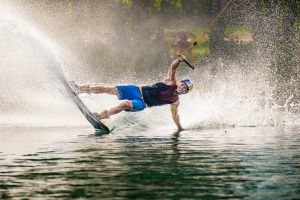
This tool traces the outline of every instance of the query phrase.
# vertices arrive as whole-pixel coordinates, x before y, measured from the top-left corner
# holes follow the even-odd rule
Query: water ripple
[[[108,135],[98,136],[88,132],[78,133],[78,137],[60,142],[54,141],[49,143],[47,148],[39,147],[33,152],[17,155],[4,152],[0,153],[0,199],[20,198],[39,199],[45,198],[50,199],[60,198],[67,199],[79,198],[106,199],[121,199],[125,198],[156,199],[251,199],[255,198],[266,199],[272,198],[281,199],[295,199],[299,197],[300,173],[300,137],[296,131],[251,128],[242,128],[240,129],[232,129],[225,135],[223,130],[215,130],[185,131],[181,133],[153,133],[149,132],[135,133],[113,133]]]

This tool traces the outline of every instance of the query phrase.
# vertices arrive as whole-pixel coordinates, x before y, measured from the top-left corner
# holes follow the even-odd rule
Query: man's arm
[[[172,104],[171,105],[171,109],[172,117],[175,123],[178,128],[178,130],[182,130],[182,126],[181,126],[179,117],[178,112],[179,101],[176,102]]]
[[[180,55],[180,57],[172,62],[169,68],[168,75],[168,79],[166,80],[174,82],[176,81],[175,77],[176,71],[179,65],[183,60],[185,57],[184,55]]]

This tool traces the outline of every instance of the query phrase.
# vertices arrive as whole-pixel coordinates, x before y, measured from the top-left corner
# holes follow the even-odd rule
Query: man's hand
[[[178,56],[180,61],[182,62],[183,61],[186,59],[186,56],[182,54],[179,54]]]

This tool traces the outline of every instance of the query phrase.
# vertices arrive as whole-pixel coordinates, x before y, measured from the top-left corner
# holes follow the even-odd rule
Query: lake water
[[[300,141],[299,128],[274,127],[268,128],[240,128],[188,130],[177,133],[171,130],[151,131],[122,131],[105,135],[99,135],[89,128],[29,128],[1,127],[0,134],[0,199],[72,199],[76,198],[85,199],[200,199],[298,199],[300,195]]]

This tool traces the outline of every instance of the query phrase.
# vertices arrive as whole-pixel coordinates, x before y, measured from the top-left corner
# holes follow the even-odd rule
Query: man
[[[186,79],[180,81],[177,86],[176,79],[176,71],[179,65],[185,57],[182,54],[178,59],[174,60],[171,64],[169,68],[168,74],[168,78],[162,81],[149,86],[123,85],[119,85],[115,87],[109,87],[97,85],[95,86],[85,85],[81,85],[77,86],[78,92],[93,93],[105,93],[114,95],[118,96],[118,100],[125,100],[115,107],[105,110],[100,113],[94,113],[97,119],[101,120],[107,118],[124,110],[133,112],[142,110],[147,107],[158,106],[170,104],[171,106],[172,117],[175,123],[179,130],[182,130],[182,126],[181,126],[178,113],[179,99],[179,95],[189,93],[187,92],[191,91],[193,86],[190,80]]]

